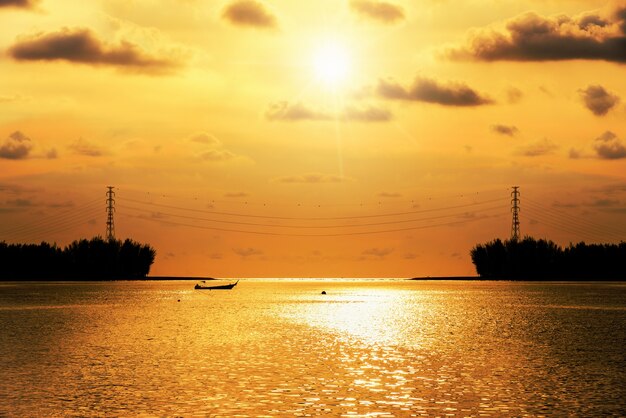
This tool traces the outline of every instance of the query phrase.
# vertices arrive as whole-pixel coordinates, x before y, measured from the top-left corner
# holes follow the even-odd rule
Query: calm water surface
[[[192,282],[36,283],[0,283],[0,416],[537,416],[626,416],[626,284],[467,282],[246,280],[229,291],[195,291]]]

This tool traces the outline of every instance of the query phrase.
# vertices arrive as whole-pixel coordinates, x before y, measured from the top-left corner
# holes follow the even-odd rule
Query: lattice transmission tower
[[[113,186],[107,186],[107,190],[106,194],[107,198],[106,202],[107,204],[107,208],[106,237],[107,240],[114,240],[115,238],[114,214],[115,208],[114,206],[115,202],[114,198],[115,194]]]
[[[511,236],[511,240],[516,241],[520,238],[520,226],[519,213],[520,209],[519,205],[520,201],[519,196],[520,198],[519,186],[512,186],[513,191],[511,193],[512,198],[511,201],[512,206],[511,209],[512,215]]]

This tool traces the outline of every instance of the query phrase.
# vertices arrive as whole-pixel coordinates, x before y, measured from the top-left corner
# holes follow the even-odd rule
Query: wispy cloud
[[[521,155],[529,157],[535,157],[550,154],[554,152],[559,147],[551,141],[545,138],[544,139],[524,147],[520,148],[519,153]]]
[[[82,138],[80,138],[68,146],[68,148],[77,154],[92,157],[101,157],[104,153],[103,149],[99,146]]]
[[[501,135],[513,137],[515,136],[519,133],[519,129],[515,126],[511,125],[507,125],[497,124],[496,125],[492,125],[491,129],[496,133]]]
[[[276,182],[281,183],[301,183],[308,184],[331,183],[339,183],[344,182],[350,180],[348,178],[336,175],[325,174],[319,173],[308,173],[306,174],[289,176],[279,177],[273,180]]]
[[[261,255],[265,253],[261,250],[256,248],[250,247],[240,247],[236,248],[233,248],[232,251],[244,259],[254,255]]]
[[[371,105],[367,106],[347,106],[341,111],[336,113],[314,108],[308,105],[301,103],[291,103],[284,101],[271,104],[266,111],[265,116],[267,120],[274,121],[286,121],[290,122],[305,121],[327,121],[338,120],[346,122],[385,122],[389,121],[393,118],[391,112],[387,109]]]
[[[393,252],[395,250],[392,248],[382,248],[374,247],[376,248],[372,248],[364,250],[361,254],[364,256],[372,256],[380,258],[384,258]]]

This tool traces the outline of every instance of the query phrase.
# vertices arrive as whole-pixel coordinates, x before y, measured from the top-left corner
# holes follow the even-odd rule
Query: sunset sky
[[[115,235],[149,243],[158,251],[152,274],[228,277],[398,277],[475,274],[468,252],[475,243],[511,236],[510,186],[521,186],[521,234],[549,238],[564,246],[571,242],[618,242],[626,237],[626,2],[571,0],[315,0],[102,0],[0,0],[0,242],[52,242],[64,245],[76,238],[105,234],[105,186],[116,186]]]

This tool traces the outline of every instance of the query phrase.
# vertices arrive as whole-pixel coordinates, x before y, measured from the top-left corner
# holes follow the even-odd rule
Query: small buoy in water
[[[326,291],[322,291],[321,293],[322,295],[326,295]]]

